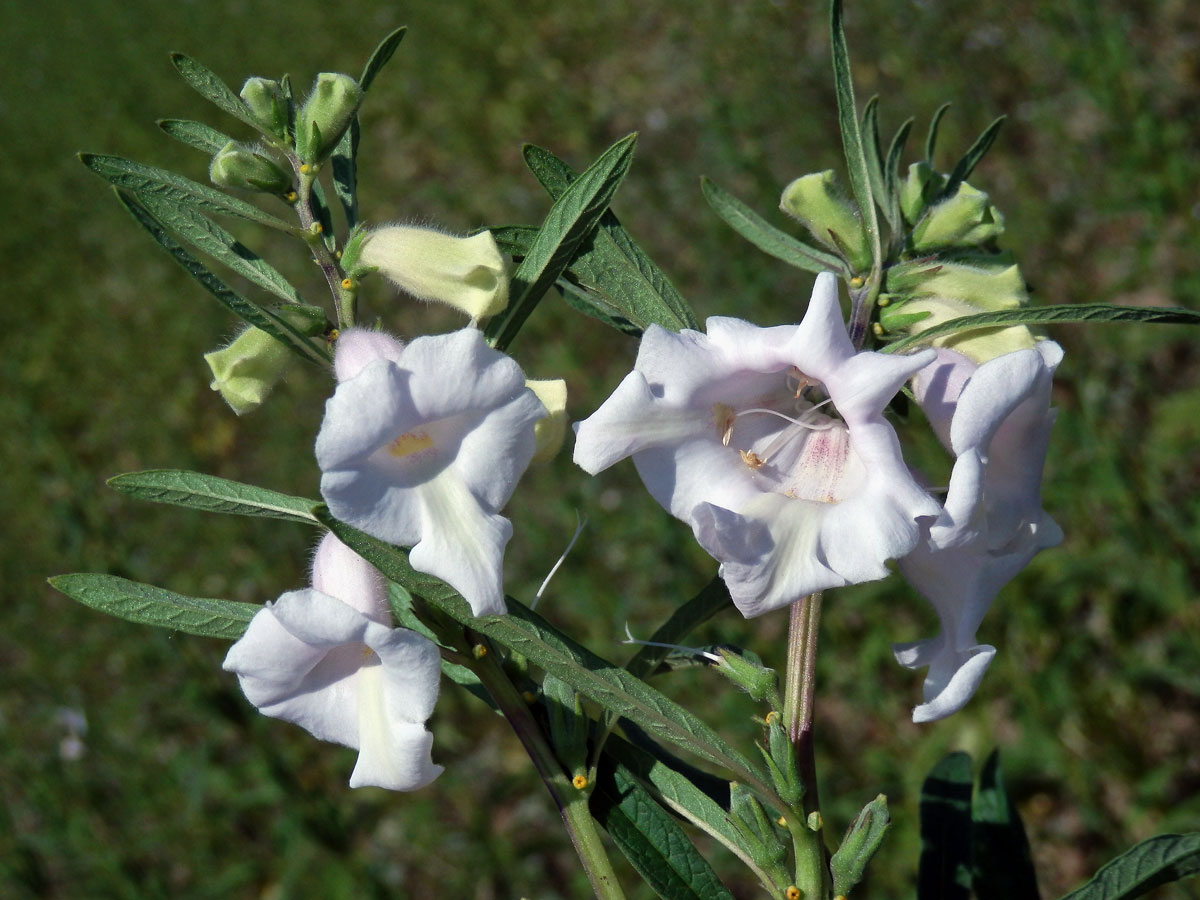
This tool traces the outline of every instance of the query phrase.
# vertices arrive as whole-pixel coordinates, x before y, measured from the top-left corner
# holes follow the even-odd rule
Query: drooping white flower
[[[230,649],[222,667],[237,674],[246,698],[266,715],[296,723],[318,738],[358,749],[359,755],[349,786],[377,786],[395,790],[412,790],[430,783],[443,769],[431,761],[432,736],[424,726],[436,702],[440,672],[439,650],[428,639],[408,629],[391,627],[383,582],[373,568],[329,533],[319,545],[313,564],[312,588],[287,593],[255,614],[243,636]]]
[[[1040,486],[1054,413],[1049,406],[1052,376],[1063,355],[1059,345],[1048,341],[995,358],[979,366],[954,351],[939,350],[936,362],[920,372],[915,381],[915,394],[939,436],[956,457],[943,513],[926,531],[916,549],[899,563],[903,575],[933,604],[942,626],[937,638],[893,646],[898,662],[910,668],[929,667],[923,689],[924,702],[914,709],[914,722],[936,721],[960,709],[972,696],[996,652],[994,646],[976,643],[976,631],[995,596],[1041,550],[1059,543],[1062,531],[1041,506]]]
[[[322,471],[321,492],[334,516],[382,540],[412,548],[409,559],[413,568],[444,580],[462,594],[476,615],[505,613],[502,585],[502,555],[512,532],[511,523],[499,514],[534,453],[534,423],[546,414],[515,361],[486,345],[480,332],[469,327],[450,334],[420,337],[405,345],[384,334],[349,328],[338,339],[334,365],[339,384],[330,401],[316,442],[316,458]]]
[[[700,544],[721,563],[720,571],[738,608],[748,617],[783,606],[817,590],[886,577],[885,560],[906,555],[918,541],[920,519],[938,515],[939,505],[918,487],[905,467],[896,434],[883,417],[884,407],[906,379],[933,359],[933,350],[907,357],[855,351],[848,337],[839,306],[834,275],[819,275],[802,324],[762,328],[733,318],[709,318],[706,334],[688,330],[676,334],[652,325],[644,335],[634,369],[595,414],[578,425],[574,461],[593,474],[630,455],[650,493],[675,516],[690,524]]]

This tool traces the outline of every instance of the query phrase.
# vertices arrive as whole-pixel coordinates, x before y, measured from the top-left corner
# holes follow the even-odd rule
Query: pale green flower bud
[[[219,392],[236,414],[240,416],[252,411],[262,404],[273,388],[299,358],[277,339],[256,327],[248,327],[225,348],[205,354],[205,359],[215,377],[209,387]],[[296,306],[275,308],[275,312],[305,334],[312,335],[321,333],[325,325],[325,314],[318,307]]]
[[[919,252],[954,246],[976,246],[1002,234],[1004,229],[1004,220],[995,207],[990,204],[988,195],[964,182],[959,186],[954,195],[930,208],[915,226],[912,235],[913,249]]]
[[[793,181],[784,189],[780,204],[781,209],[801,222],[815,238],[844,257],[855,272],[868,271],[872,264],[872,251],[866,231],[853,205],[847,200],[839,189],[834,171],[828,171],[806,175]]]
[[[567,387],[564,379],[548,379],[546,380],[527,380],[526,385],[535,395],[547,410],[547,416],[536,422],[534,427],[535,449],[532,462],[537,463],[549,462],[563,446],[567,427],[566,403],[567,397]]]
[[[909,165],[908,174],[900,192],[900,207],[905,220],[910,224],[916,224],[933,198],[945,186],[946,176],[933,170],[929,163],[921,161]]]
[[[270,134],[279,139],[286,139],[288,123],[288,104],[281,85],[276,81],[258,77],[250,77],[244,84],[240,93],[241,98],[252,114]]]
[[[374,268],[406,292],[421,299],[449,304],[477,320],[501,312],[508,301],[508,276],[504,260],[490,232],[484,231],[470,237],[459,237],[426,228],[403,226],[387,226],[365,233],[357,259],[360,266]]]
[[[332,152],[352,122],[362,98],[362,91],[357,81],[349,76],[336,73],[319,73],[312,91],[297,113],[295,126],[296,150],[301,160],[309,164],[319,163]]]
[[[230,142],[213,157],[209,172],[212,182],[222,187],[283,195],[292,189],[291,176],[274,162],[243,145]]]

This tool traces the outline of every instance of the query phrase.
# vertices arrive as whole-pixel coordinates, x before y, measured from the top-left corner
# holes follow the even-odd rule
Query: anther
[[[765,461],[752,451],[738,450],[744,464],[755,471],[764,465]]]

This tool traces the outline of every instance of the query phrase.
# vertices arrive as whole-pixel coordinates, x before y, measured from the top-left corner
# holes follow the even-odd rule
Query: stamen
[[[810,424],[802,418],[795,418],[775,410],[764,408],[749,408],[738,412],[734,415],[740,416],[752,413],[763,413],[776,416],[790,422],[794,425],[816,431],[828,430],[832,426],[832,422],[821,425]],[[826,400],[805,411],[805,416],[831,400]]]
[[[633,637],[627,621],[625,628],[627,636],[626,640],[621,641],[622,644],[632,644],[672,649],[704,658],[715,664],[719,664],[723,661],[719,655],[696,648],[670,643],[640,640]]]
[[[587,517],[580,518],[578,511],[576,511],[577,521],[577,527],[566,548],[552,567],[533,598],[529,608],[535,610],[549,583],[569,554],[587,523]]]
[[[760,468],[764,465],[765,461],[757,456],[753,451],[748,451],[740,450],[739,453],[743,462],[750,468],[756,470]]]

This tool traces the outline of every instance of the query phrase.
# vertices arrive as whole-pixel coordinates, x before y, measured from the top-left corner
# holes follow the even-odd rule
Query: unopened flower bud
[[[778,705],[777,689],[778,683],[776,671],[764,666],[755,653],[739,648],[717,647],[721,662],[716,665],[716,670],[745,690],[756,702],[770,702],[774,705]]]
[[[285,139],[287,135],[288,117],[288,106],[286,97],[279,82],[259,77],[250,77],[244,84],[240,93],[241,98],[254,117],[258,120],[266,131],[276,138]]]
[[[888,292],[916,297],[927,296],[945,296],[961,298],[978,307],[980,312],[1014,308],[1027,304],[1029,297],[1023,278],[1016,264],[1000,267],[980,267],[951,262],[927,261],[894,265],[886,271],[886,283]]]
[[[833,169],[806,175],[791,182],[783,191],[779,208],[804,224],[817,240],[841,254],[856,272],[869,270],[872,264],[872,253],[867,234],[855,209],[839,190]]]
[[[291,178],[281,167],[271,160],[257,153],[253,149],[229,141],[213,158],[210,167],[210,178],[214,184],[228,188],[263,192],[279,195],[286,194],[291,188]]]
[[[989,202],[989,195],[963,182],[952,196],[930,208],[912,230],[913,249],[919,252],[954,246],[976,246],[1002,234],[1004,229],[1004,221],[998,210]]]
[[[352,122],[362,98],[362,91],[357,81],[347,75],[335,73],[320,73],[317,77],[313,90],[297,113],[295,130],[297,155],[306,163],[318,163],[328,157]]]
[[[237,415],[243,415],[259,407],[275,385],[289,370],[297,358],[286,346],[273,336],[255,327],[249,327],[224,348],[204,355],[214,377],[210,387],[219,392]],[[276,308],[275,313],[306,334],[313,335],[321,333],[325,323],[324,313],[320,308],[296,305]]]
[[[405,226],[387,226],[367,233],[363,239],[357,260],[362,266],[374,268],[405,291],[417,298],[444,303],[459,309],[475,320],[494,315],[506,307],[508,300],[508,278],[504,260],[490,232],[484,231],[470,237],[458,237],[430,229]]]
[[[905,182],[901,185],[900,198],[901,210],[905,220],[910,224],[918,222],[925,210],[945,184],[946,176],[933,170],[929,163],[921,161],[910,165]]]
[[[567,393],[566,382],[561,379],[548,379],[546,380],[527,380],[526,385],[535,395],[547,410],[547,416],[536,422],[534,428],[535,448],[532,463],[546,463],[555,456],[563,444],[567,427],[566,405]]]

